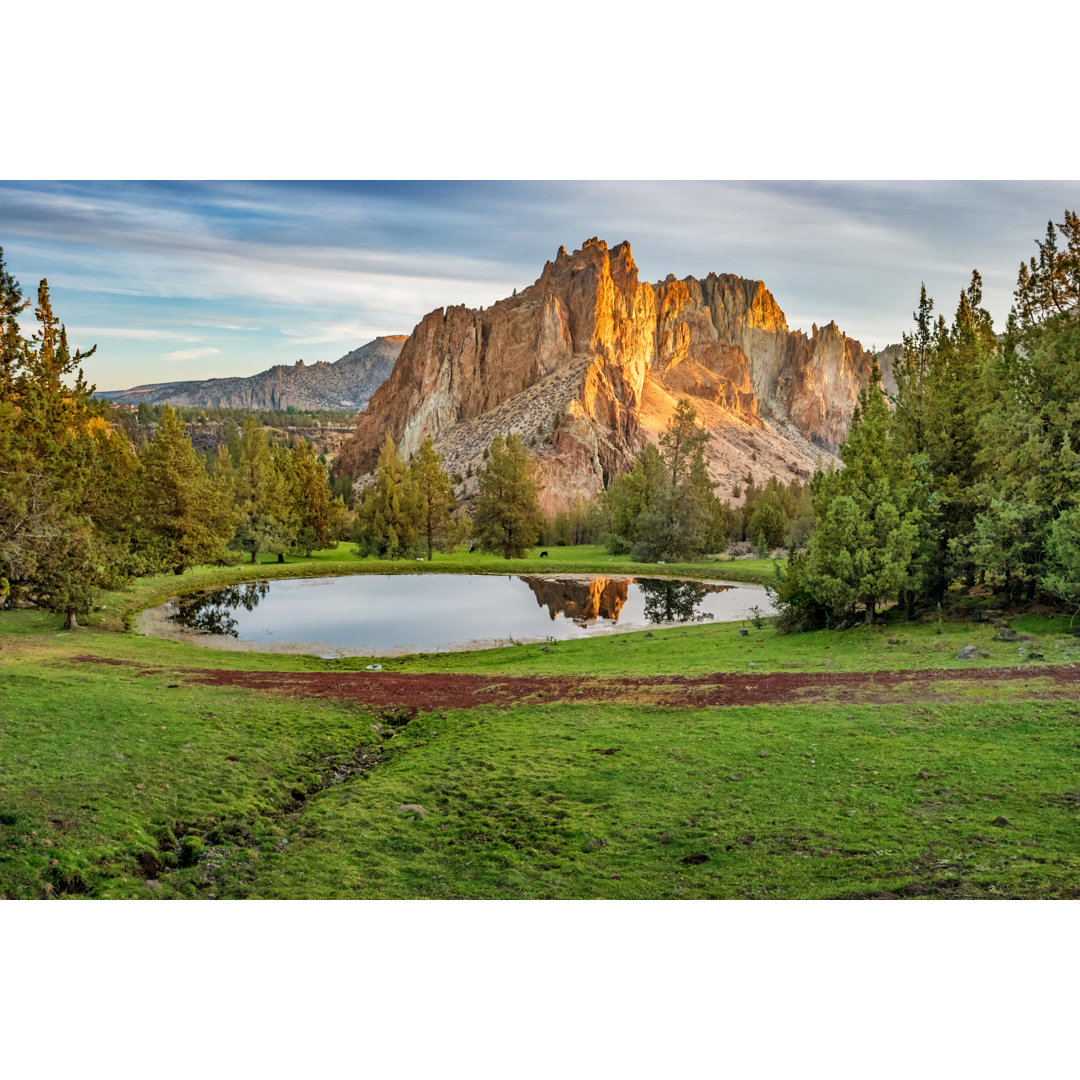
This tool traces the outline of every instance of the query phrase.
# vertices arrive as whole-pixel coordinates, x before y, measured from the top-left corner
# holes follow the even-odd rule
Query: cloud
[[[211,347],[202,347],[176,351],[169,353],[161,354],[163,359],[178,361],[186,361],[195,360],[203,357],[220,353],[219,349]]]
[[[159,340],[189,342],[199,342],[201,338],[173,330],[133,327],[68,326],[67,330],[70,338],[89,339],[115,339],[145,341]]]
[[[909,325],[922,281],[948,317],[974,266],[983,273],[986,304],[1000,323],[1009,309],[1017,262],[1030,255],[1047,218],[1080,203],[1077,183],[711,182],[486,182],[332,183],[246,182],[37,183],[0,181],[0,233],[8,266],[25,285],[46,275],[74,339],[108,341],[94,365],[119,367],[139,378],[149,359],[139,342],[169,341],[193,346],[167,356],[187,362],[215,354],[199,347],[206,337],[229,342],[226,367],[253,371],[294,357],[297,345],[327,360],[382,333],[407,332],[430,310],[458,303],[485,306],[533,282],[561,243],[572,250],[594,234],[612,244],[629,239],[643,280],[727,272],[765,281],[794,329],[831,321],[862,342],[894,342]]]

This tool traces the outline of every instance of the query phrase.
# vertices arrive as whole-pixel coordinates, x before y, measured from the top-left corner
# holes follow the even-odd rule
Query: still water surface
[[[210,636],[206,644],[232,639],[255,648],[310,645],[366,654],[460,648],[464,646],[516,641],[579,638],[601,633],[707,620],[730,621],[749,617],[752,606],[769,615],[774,611],[763,588],[700,581],[599,576],[365,575],[282,580],[227,587],[180,598],[159,609],[171,626]]]

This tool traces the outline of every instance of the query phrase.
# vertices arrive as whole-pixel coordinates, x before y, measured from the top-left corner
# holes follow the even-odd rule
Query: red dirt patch
[[[826,699],[877,703],[895,701],[901,691],[938,682],[1006,682],[1046,677],[1063,687],[1080,686],[1080,665],[1041,667],[853,673],[779,673],[750,675],[726,672],[697,676],[608,677],[556,676],[510,676],[497,678],[474,674],[410,674],[386,672],[265,672],[212,669],[170,669],[170,675],[203,685],[247,688],[290,696],[338,699],[376,707],[403,706],[420,709],[459,708],[496,704],[613,703],[622,701],[678,707],[745,706],[760,704],[788,704]],[[124,665],[127,661],[80,656],[75,661]],[[145,665],[129,663],[149,673],[164,673],[164,669],[146,669]]]

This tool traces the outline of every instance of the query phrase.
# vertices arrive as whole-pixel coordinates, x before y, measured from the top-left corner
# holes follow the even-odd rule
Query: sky
[[[73,345],[99,347],[85,368],[88,379],[104,390],[155,382],[253,374],[278,363],[332,361],[381,334],[408,333],[426,312],[450,304],[486,305],[532,283],[561,244],[572,250],[594,235],[614,244],[628,239],[643,280],[727,272],[765,281],[794,330],[832,321],[869,348],[897,342],[910,325],[922,281],[947,318],[975,267],[983,274],[985,302],[1000,327],[1007,315],[1020,259],[1031,256],[1048,220],[1080,205],[1080,182],[875,182],[560,181],[0,182],[0,242],[7,266],[31,299],[44,276]]]

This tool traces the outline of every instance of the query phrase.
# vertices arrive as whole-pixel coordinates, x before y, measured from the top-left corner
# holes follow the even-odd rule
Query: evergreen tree
[[[296,541],[299,550],[309,557],[315,548],[324,549],[336,545],[335,523],[326,469],[317,459],[310,443],[300,438],[290,450],[291,470],[294,486],[293,498],[298,514]]]
[[[398,558],[406,556],[415,548],[419,534],[420,498],[414,478],[387,431],[379,453],[374,482],[365,491],[357,510],[356,536],[360,555],[374,555],[384,558]]]
[[[539,509],[532,465],[518,433],[506,437],[496,436],[490,445],[485,466],[479,474],[479,496],[473,520],[473,532],[482,550],[502,553],[506,559],[523,557],[526,549],[536,543],[543,521]]]
[[[680,400],[659,442],[664,471],[664,491],[658,505],[642,513],[636,520],[637,541],[632,550],[634,559],[646,561],[694,558],[704,550],[709,531],[715,500],[704,459],[704,449],[710,437],[708,432],[698,426],[696,412],[688,398]]]
[[[988,376],[989,389],[979,428],[979,460],[986,477],[981,490],[984,508],[976,516],[972,554],[979,569],[1014,600],[1034,598],[1041,587],[1060,589],[1061,546],[1067,529],[1054,523],[1078,505],[1080,474],[1076,448],[1080,446],[1080,240],[1080,223],[1075,212],[1066,211],[1064,222],[1057,227],[1066,246],[1060,250],[1052,222],[1035,258],[1021,268],[1005,338]]]
[[[651,443],[647,443],[630,472],[621,475],[613,480],[604,494],[604,502],[611,519],[611,537],[608,548],[614,554],[627,553],[640,538],[637,523],[642,514],[660,509],[667,488],[665,466],[657,447]]]
[[[443,457],[434,450],[430,436],[425,441],[410,466],[410,471],[417,490],[420,534],[425,546],[428,560],[432,559],[434,550],[443,550],[453,531],[452,512],[455,507],[453,483],[443,467]]]
[[[124,513],[135,469],[127,443],[112,431],[82,374],[80,364],[96,350],[70,352],[65,328],[54,313],[47,281],[41,280],[35,314],[41,327],[29,340],[21,336],[16,317],[26,307],[17,284],[0,262],[0,378],[4,392],[0,405],[0,578],[6,578],[5,592],[11,591],[64,616],[66,628],[75,629],[78,616],[88,612],[99,588],[119,585],[130,568],[127,548],[131,516]]]
[[[990,315],[982,306],[982,277],[974,270],[969,288],[961,294],[952,326],[947,328],[942,318],[931,325],[932,302],[923,285],[914,334],[904,336],[905,352],[896,367],[897,390],[890,439],[896,455],[909,458],[918,476],[917,493],[921,515],[920,543],[915,559],[908,601],[910,609],[918,599],[941,603],[949,586],[957,580],[972,582],[974,570],[970,547],[974,521],[980,507],[978,484],[983,471],[978,455],[977,424],[985,406],[985,376],[997,346]]]
[[[148,535],[146,543],[151,564],[179,575],[189,568],[220,556],[226,541],[232,537],[236,522],[231,509],[231,489],[220,480],[215,483],[198,459],[183,424],[167,403],[154,435],[141,454],[142,470],[140,509],[143,527]]]
[[[289,493],[285,478],[279,470],[267,438],[257,417],[251,415],[243,424],[240,442],[240,458],[234,479],[234,496],[238,519],[236,539],[244,550],[250,550],[252,564],[257,564],[259,552],[283,552],[290,541],[290,530],[286,518]]]
[[[278,509],[279,530],[276,536],[269,539],[265,550],[278,556],[278,564],[284,563],[286,551],[295,552],[305,549],[304,541],[300,536],[302,509],[300,491],[300,480],[294,459],[287,448],[275,440],[270,445],[273,467],[284,489],[284,501]]]
[[[872,623],[879,604],[895,598],[910,581],[912,561],[918,546],[920,514],[914,500],[915,482],[911,462],[892,453],[888,440],[890,415],[876,365],[869,385],[861,394],[853,418],[852,429],[840,452],[844,470],[817,475],[815,482],[815,508],[818,524],[810,540],[805,560],[799,567],[801,585],[817,604],[827,609],[836,617],[854,613],[856,605],[862,603],[867,623]]]

